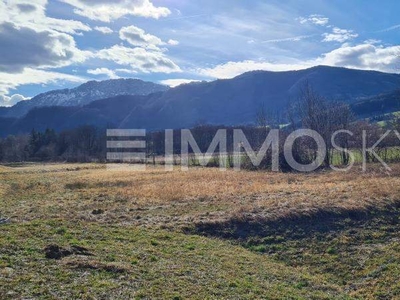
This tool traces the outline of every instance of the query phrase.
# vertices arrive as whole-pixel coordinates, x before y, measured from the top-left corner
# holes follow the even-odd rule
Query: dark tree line
[[[58,133],[51,129],[47,129],[43,132],[39,132],[33,129],[29,135],[11,136],[4,139],[0,140],[0,161],[5,162],[42,161],[61,161],[76,162],[105,161],[105,143],[106,145],[105,131],[92,126],[84,126],[79,128]]]
[[[90,126],[85,126],[79,128],[58,133],[51,129],[40,132],[33,130],[28,135],[11,136],[0,140],[0,162],[44,161],[89,162],[106,162],[106,152],[114,150],[107,149],[107,141],[106,130]],[[283,154],[284,142],[293,131],[299,128],[312,128],[322,136],[327,146],[327,154],[324,161],[325,167],[333,163],[335,158],[336,163],[344,165],[349,164],[349,156],[347,150],[361,153],[363,144],[362,132],[367,131],[367,146],[371,148],[388,129],[400,131],[400,118],[395,117],[388,123],[386,128],[371,124],[366,121],[357,121],[351,120],[346,109],[336,105],[331,112],[325,110],[322,117],[318,117],[310,121],[307,116],[302,120],[286,126],[279,132],[279,149],[280,169],[288,170]],[[219,129],[225,129],[227,134],[227,156],[232,155],[237,145],[234,144],[233,133],[235,129],[241,129],[253,150],[258,151],[273,127],[265,126],[225,127],[221,126],[202,125],[192,129],[191,133],[201,151],[205,154]],[[146,148],[141,150],[147,154],[147,159],[149,163],[155,162],[157,157],[163,156],[165,152],[165,131],[149,132],[146,137]],[[317,152],[316,144],[308,138],[298,138],[295,143],[293,149],[293,155],[297,162],[304,164],[308,164],[316,158]],[[400,149],[398,155],[393,155],[393,149],[399,146],[399,138],[392,132],[379,145],[375,151],[387,161],[400,160]],[[181,150],[181,130],[173,130],[173,151],[178,160]],[[340,134],[336,136],[336,144],[343,148],[343,152],[332,149],[331,136],[334,130],[350,130],[354,135]],[[271,165],[271,149],[269,149],[262,163],[258,168],[269,169]],[[254,169],[249,160],[244,162],[243,167]],[[368,154],[367,159],[371,162],[376,159]],[[193,149],[189,146],[189,154]],[[132,151],[132,149],[125,149],[125,151]],[[114,151],[122,151],[119,148]]]

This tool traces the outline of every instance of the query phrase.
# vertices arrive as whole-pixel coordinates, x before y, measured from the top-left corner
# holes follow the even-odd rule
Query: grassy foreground
[[[26,165],[0,168],[0,218],[10,218],[10,223],[0,225],[0,299],[40,298],[47,299],[72,298],[97,299],[156,299],[244,299],[395,299],[400,297],[400,244],[399,240],[400,166],[393,166],[393,173],[387,174],[375,167],[364,175],[357,169],[348,173],[288,174],[257,172],[221,172],[215,169],[191,169],[188,173],[177,170],[168,173],[161,168],[149,168],[142,173],[130,170],[108,170],[102,165],[91,164],[65,165]]]

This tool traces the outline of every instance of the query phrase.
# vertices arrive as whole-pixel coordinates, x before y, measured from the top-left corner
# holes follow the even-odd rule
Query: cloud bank
[[[167,7],[156,7],[148,0],[60,0],[74,7],[75,7],[74,12],[79,15],[90,19],[105,22],[110,22],[125,16],[130,15],[151,18],[157,19],[168,16],[171,12]]]
[[[22,95],[19,94],[15,94],[11,96],[0,95],[0,106],[10,107],[21,101],[29,100],[31,98],[27,98]]]

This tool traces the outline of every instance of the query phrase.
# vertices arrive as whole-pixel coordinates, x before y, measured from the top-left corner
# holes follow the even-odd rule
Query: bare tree
[[[333,146],[331,142],[331,138],[334,132],[338,130],[348,130],[353,117],[351,111],[350,107],[346,104],[328,100],[317,93],[308,82],[305,82],[303,86],[301,87],[298,99],[294,104],[288,114],[292,124],[296,123],[301,123],[301,127],[313,130],[319,133],[325,141],[327,153],[325,160],[325,165],[331,165],[334,155]],[[345,149],[349,148],[348,141],[348,135],[340,135],[340,145]],[[344,164],[348,163],[349,158],[346,151],[343,150],[342,156],[342,160]],[[312,156],[316,157],[316,149],[309,143],[306,144],[310,150],[314,151]]]
[[[264,103],[262,103],[258,108],[256,112],[256,125],[260,127],[266,128],[268,124],[268,114]]]
[[[267,109],[266,105],[265,103],[261,103],[257,109],[256,114],[256,124],[259,128],[260,130],[257,129],[255,132],[258,134],[258,141],[261,148],[261,145],[264,141],[271,129],[278,129],[279,127],[279,122],[280,116],[278,110],[274,111],[270,109]]]
[[[277,128],[279,125],[279,114],[277,110],[268,109],[265,103],[263,101],[258,107],[256,113],[256,125],[264,128],[268,127],[272,129]]]

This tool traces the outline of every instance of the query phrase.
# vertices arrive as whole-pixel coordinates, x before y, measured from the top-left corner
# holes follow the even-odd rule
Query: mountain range
[[[282,72],[255,71],[243,74],[232,79],[185,84],[169,89],[163,86],[137,81],[110,80],[97,83],[90,82],[84,85],[86,92],[82,94],[68,90],[45,93],[25,102],[36,101],[41,106],[32,109],[25,115],[21,116],[15,113],[17,105],[9,109],[0,120],[0,135],[26,133],[33,129],[40,130],[51,128],[58,130],[70,129],[82,125],[92,125],[111,128],[144,128],[151,130],[170,128],[189,128],[200,123],[224,125],[240,125],[254,123],[257,109],[262,105],[271,111],[283,114],[288,102],[298,96],[300,88],[307,80],[318,93],[327,98],[348,103],[356,110],[355,114],[361,116],[372,116],[400,109],[397,91],[400,87],[400,75],[379,72],[319,66],[303,70]],[[142,90],[135,90],[134,86],[148,86],[147,92],[154,88],[154,93],[147,94]],[[91,101],[102,96],[97,94],[99,90],[107,90],[107,95],[113,94],[103,99]],[[131,82],[136,84],[132,85],[131,94],[126,92]],[[58,100],[55,95],[62,95]],[[64,95],[75,95],[68,98]]]
[[[22,117],[30,110],[36,107],[55,106],[84,106],[96,100],[114,97],[121,95],[147,95],[156,92],[169,90],[169,87],[162,85],[135,79],[114,79],[116,80],[96,81],[90,81],[72,89],[56,90],[40,94],[27,101],[22,101],[10,108],[2,108],[0,111],[0,116],[5,117]]]

